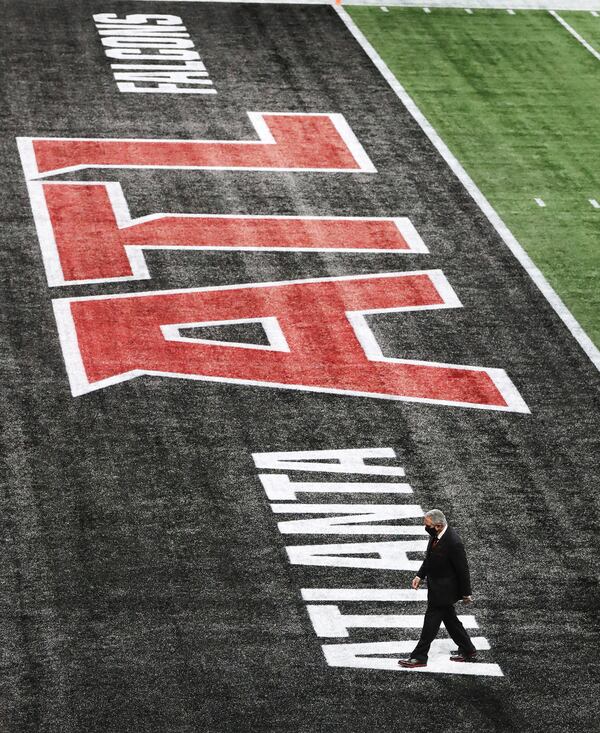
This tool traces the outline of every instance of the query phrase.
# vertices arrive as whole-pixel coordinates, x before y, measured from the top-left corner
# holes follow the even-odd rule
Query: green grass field
[[[596,345],[600,347],[600,209],[595,209],[588,199],[600,200],[600,62],[546,11],[473,11],[432,9],[428,15],[422,9],[390,8],[386,14],[378,7],[345,6],[349,13],[547,278]],[[567,12],[560,15],[598,51],[600,47],[600,18],[585,12]],[[534,199],[542,199],[546,206],[542,209]]]

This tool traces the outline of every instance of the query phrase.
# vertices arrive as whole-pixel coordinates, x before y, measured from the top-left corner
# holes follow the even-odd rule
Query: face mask
[[[433,537],[435,537],[437,536],[437,532],[434,527],[425,526],[425,529],[428,534]]]

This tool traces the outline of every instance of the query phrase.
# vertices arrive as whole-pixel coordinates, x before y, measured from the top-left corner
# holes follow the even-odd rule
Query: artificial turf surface
[[[513,16],[503,11],[433,10],[427,15],[422,9],[390,8],[386,14],[378,7],[346,7],[349,13],[547,278],[596,345],[600,344],[600,251],[598,244],[600,209],[594,209],[589,199],[600,200],[600,139],[598,135],[598,108],[600,101],[600,62],[548,13],[542,11],[516,12]],[[560,15],[596,48],[600,47],[600,19],[582,11]],[[541,208],[534,199],[542,199],[546,206]]]
[[[3,422],[0,440],[0,732],[5,733],[383,733],[438,731],[585,731],[597,724],[597,549],[594,514],[598,469],[598,372],[331,7],[201,3],[128,3],[106,0],[5,0],[0,45],[7,60],[0,120],[3,204],[0,214],[0,394]],[[62,298],[378,273],[442,269],[464,307],[373,315],[368,321],[385,356],[506,369],[531,410],[531,415],[145,375],[76,398],[71,394],[51,301]],[[133,217],[159,212],[323,216],[408,216],[426,243],[429,254],[294,252],[148,251],[150,280],[49,287],[15,138],[21,136],[254,140],[247,110],[341,113],[373,161],[377,174],[108,169],[77,170],[76,180],[120,182]],[[255,452],[392,447],[414,490],[410,503],[442,507],[466,543],[477,602],[472,612],[490,647],[481,658],[502,666],[503,678],[328,667],[322,645],[415,639],[418,629],[352,628],[350,639],[317,637],[300,592],[304,588],[408,588],[414,570],[291,565],[287,546],[349,542],[344,536],[281,533],[251,457]],[[134,13],[180,13],[219,91],[203,101],[184,95],[120,94],[92,18],[95,12]],[[423,603],[351,602],[341,602],[341,614],[422,613]],[[292,480],[327,482],[330,473],[290,471]],[[365,496],[357,492],[322,499],[357,504]]]

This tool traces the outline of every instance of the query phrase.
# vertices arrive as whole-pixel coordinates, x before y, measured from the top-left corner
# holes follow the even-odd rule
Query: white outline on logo
[[[132,219],[120,182],[88,181],[28,181],[28,187],[31,205],[49,286],[89,284],[143,280],[151,278],[144,255],[144,250],[239,251],[323,252],[346,253],[418,254],[428,254],[429,251],[411,221],[406,217],[355,217],[313,216],[202,214],[156,213]],[[207,246],[158,244],[138,245],[124,245],[124,250],[128,258],[133,275],[120,277],[72,280],[65,279],[61,264],[43,187],[61,185],[104,186],[109,197],[118,228],[124,230],[142,223],[168,218],[204,218],[270,220],[275,219],[329,221],[370,221],[393,222],[408,246],[409,249],[317,247],[283,247],[225,246],[211,245]]]
[[[161,330],[166,341],[185,343],[215,345],[283,352],[291,352],[277,317],[265,317],[263,318],[253,318],[211,321],[169,324],[160,326]],[[240,342],[232,342],[181,336],[180,329],[240,324],[244,323],[261,323],[268,341],[268,345],[263,345]]]
[[[17,137],[17,143],[27,180],[39,179],[78,170],[93,168],[144,169],[223,170],[290,172],[376,173],[377,171],[366,152],[343,115],[338,113],[246,112],[259,140],[196,140],[129,138],[107,138]],[[357,164],[357,168],[314,168],[227,166],[194,166],[99,164],[79,164],[41,173],[38,167],[33,145],[34,140],[63,140],[99,142],[187,143],[233,145],[277,145],[264,116],[296,116],[325,117],[329,118]]]
[[[56,299],[52,301],[72,395],[78,396],[144,375],[276,388],[423,403],[523,413],[530,413],[529,409],[505,371],[501,369],[384,357],[364,317],[369,314],[463,307],[441,269],[422,271],[382,273],[272,282],[255,283],[187,289],[182,289]],[[348,390],[260,381],[146,370],[133,370],[93,383],[88,381],[80,351],[70,303],[78,301],[144,297],[186,293],[236,290],[252,288],[279,287],[297,284],[359,280],[379,278],[400,278],[409,276],[428,276],[443,300],[441,304],[422,306],[347,312],[348,318],[369,360],[405,364],[423,365],[486,372],[505,401],[507,406],[489,405]]]

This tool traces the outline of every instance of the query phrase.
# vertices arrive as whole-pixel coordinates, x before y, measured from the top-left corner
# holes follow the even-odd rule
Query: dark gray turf
[[[3,416],[0,569],[0,730],[4,732],[285,733],[448,730],[593,730],[598,720],[597,596],[598,373],[331,9],[324,7],[4,0],[1,47],[7,67],[0,106],[2,138],[1,381]],[[465,308],[376,318],[374,330],[388,355],[505,368],[532,410],[532,416],[146,377],[73,399],[70,393],[51,308],[51,297],[421,268],[443,268]],[[253,138],[245,110],[343,112],[379,171],[378,175],[147,171],[86,171],[76,178],[120,180],[134,216],[158,211],[333,215],[410,216],[432,253],[418,256],[267,253],[148,253],[152,280],[145,283],[48,289],[14,138],[18,135]],[[471,678],[327,668],[298,589],[340,585],[406,587],[412,574],[292,568],[283,546],[344,538],[281,538],[252,463],[251,452],[392,445],[406,467],[419,504],[444,508],[465,539],[472,566],[480,632],[493,645],[485,659],[501,664],[505,678]],[[215,97],[119,95],[92,21],[94,11],[179,13],[188,27],[219,91]],[[404,632],[356,630],[349,641],[392,640]],[[343,612],[376,612],[372,604],[341,604]],[[380,612],[394,612],[393,604],[378,604]]]

